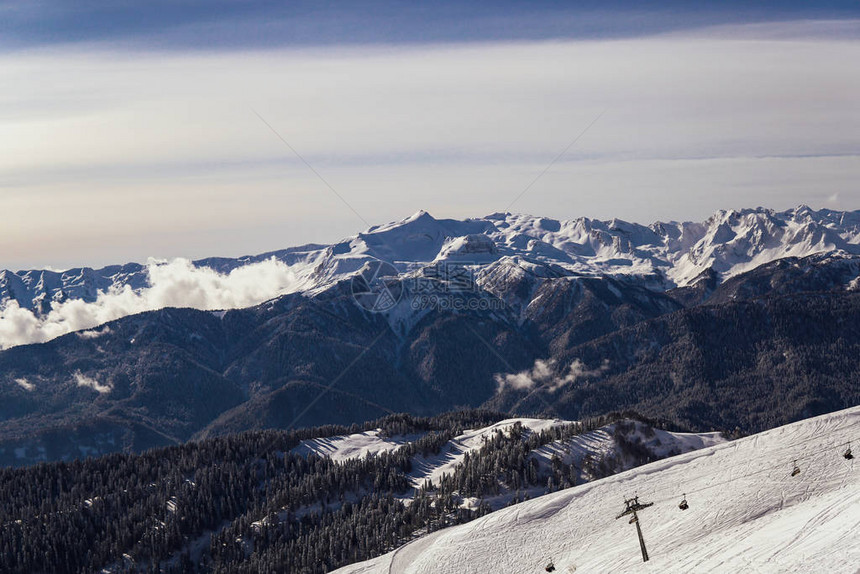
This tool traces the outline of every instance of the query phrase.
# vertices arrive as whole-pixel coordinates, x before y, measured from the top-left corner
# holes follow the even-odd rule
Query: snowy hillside
[[[545,419],[515,418],[504,420],[492,425],[478,429],[469,430],[454,438],[442,447],[439,454],[427,457],[417,456],[413,463],[416,469],[411,476],[413,484],[420,486],[426,478],[436,483],[443,473],[451,474],[462,461],[466,453],[478,450],[488,438],[498,431],[507,431],[517,422],[528,431],[535,432],[572,423],[568,421]],[[338,461],[391,451],[417,439],[423,435],[414,435],[390,437],[381,436],[379,430],[350,435],[304,440],[292,451],[304,455],[312,453]]]
[[[466,454],[477,451],[497,431],[508,432],[515,423],[520,423],[524,429],[538,433],[543,430],[568,424],[570,421],[520,418],[518,419],[508,419],[487,427],[468,431],[456,437],[443,447],[438,455],[433,455],[428,457],[418,456],[413,463],[412,481],[417,487],[428,480],[437,485],[444,474],[453,474],[458,465],[461,464]]]
[[[624,429],[616,433],[616,427],[625,423],[615,423],[562,440],[556,440],[535,449],[528,456],[535,459],[541,471],[549,474],[554,456],[580,470],[578,480],[590,480],[583,470],[585,458],[596,460],[618,456],[621,467],[628,468],[635,463],[618,454],[617,434],[642,445],[652,458],[662,458],[726,442],[720,433],[680,433],[661,430],[639,422],[628,421]],[[409,477],[412,487],[419,488],[428,481],[437,487],[445,474],[453,477],[468,454],[475,454],[498,432],[509,434],[516,424],[529,434],[576,424],[569,421],[554,419],[512,418],[481,428],[468,430],[444,443],[436,454],[418,454],[413,457]],[[392,451],[420,438],[420,434],[403,436],[385,437],[375,430],[350,435],[304,440],[292,451],[306,456],[312,453],[338,462]],[[495,509],[508,503],[514,493],[502,491],[501,495],[486,500]],[[524,489],[523,493],[540,495],[545,492],[542,485],[536,488]],[[464,502],[466,506],[476,504],[475,500]]]
[[[389,438],[381,435],[380,429],[355,434],[303,440],[292,452],[306,456],[314,454],[327,457],[334,461],[339,462],[354,458],[361,458],[369,454],[374,455],[391,451],[402,446],[407,443],[418,438],[423,435],[402,435]]]
[[[380,558],[337,570],[340,574],[409,573],[457,574],[490,572],[517,574],[542,571],[551,559],[557,572],[802,572],[855,573],[860,563],[860,480],[857,474],[857,460],[842,457],[849,439],[860,445],[860,406],[804,421],[738,440],[656,462],[614,476],[509,507],[467,524],[432,533]],[[635,529],[626,517],[615,519],[625,508],[624,499],[637,496],[641,503],[654,503],[638,514],[651,561],[643,563]],[[682,511],[678,505],[685,493],[690,508]],[[795,459],[800,472],[792,477]]]

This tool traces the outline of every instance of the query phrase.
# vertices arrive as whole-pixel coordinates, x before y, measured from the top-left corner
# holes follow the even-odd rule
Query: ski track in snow
[[[312,453],[330,458],[335,462],[339,462],[353,458],[362,458],[368,454],[379,454],[393,450],[420,438],[423,434],[403,435],[388,438],[380,435],[380,429],[349,435],[303,440],[292,452],[306,456]]]
[[[714,572],[857,573],[860,566],[860,480],[856,461],[841,457],[847,441],[860,440],[860,406],[657,462],[607,478],[508,507],[467,524],[432,533],[377,559],[339,569],[338,574],[441,574],[541,572],[551,558],[558,572],[644,572],[667,573]],[[624,498],[636,495],[644,502],[655,502],[638,515],[651,560],[643,564],[634,525],[616,517],[624,508]],[[682,512],[677,505],[685,492],[690,508]],[[794,478],[790,475],[795,458],[802,472]]]

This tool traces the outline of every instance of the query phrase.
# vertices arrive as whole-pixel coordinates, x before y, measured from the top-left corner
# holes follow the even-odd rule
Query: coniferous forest
[[[528,453],[535,448],[586,432],[623,418],[617,414],[559,426],[536,434],[515,423],[505,432],[497,431],[438,484],[413,485],[408,478],[415,458],[432,456],[464,429],[485,427],[503,419],[504,415],[487,411],[463,411],[430,418],[395,415],[353,427],[328,426],[287,432],[277,431],[250,432],[137,454],[113,454],[97,458],[0,470],[0,571],[12,573],[51,572],[75,574],[89,572],[285,572],[320,573],[388,552],[418,535],[475,518],[492,511],[485,498],[509,491],[511,503],[524,499],[538,487],[540,494],[612,473],[618,464],[610,458],[588,460],[578,469],[554,457],[550,468],[541,468]],[[348,434],[377,428],[386,436],[412,435],[420,437],[393,451],[335,462],[326,457],[291,452],[302,440]],[[650,461],[651,453],[627,439],[632,423],[615,424],[616,455],[628,457],[628,466]],[[483,501],[471,509],[460,504],[464,497],[477,497]]]

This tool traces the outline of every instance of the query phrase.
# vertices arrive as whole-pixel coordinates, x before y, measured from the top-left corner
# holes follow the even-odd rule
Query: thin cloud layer
[[[29,310],[20,307],[16,301],[9,301],[0,311],[0,349],[25,344],[45,342],[70,332],[83,331],[80,336],[84,338],[94,338],[110,332],[108,326],[99,331],[86,331],[104,323],[137,313],[168,307],[187,307],[205,310],[242,308],[257,304],[290,290],[296,283],[295,276],[285,264],[273,259],[243,266],[225,274],[219,273],[209,268],[197,268],[187,259],[176,259],[168,263],[150,262],[148,266],[150,287],[135,292],[129,287],[101,292],[93,303],[77,299],[52,304],[52,309],[47,315],[39,317]]]
[[[4,267],[102,265],[157,253],[199,257],[259,252],[291,244],[334,241],[366,227],[253,113],[257,110],[368,222],[392,221],[423,208],[441,217],[463,218],[502,210],[602,111],[601,119],[511,209],[561,218],[621,218],[647,224],[660,219],[700,220],[720,208],[762,206],[783,209],[800,204],[853,210],[858,207],[860,67],[860,26],[857,22],[800,22],[689,31],[683,35],[606,40],[351,47],[233,51],[120,51],[108,45],[82,45],[0,55],[0,131],[0,176],[6,213],[0,247]]]

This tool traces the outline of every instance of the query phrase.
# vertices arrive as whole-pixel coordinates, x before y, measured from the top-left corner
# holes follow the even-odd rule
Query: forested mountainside
[[[558,365],[578,364],[583,375],[560,387],[556,382],[565,376],[564,370],[522,390],[508,385],[486,405],[512,413],[538,412],[574,418],[620,408],[634,408],[646,414],[669,417],[692,428],[740,428],[748,432],[756,432],[791,422],[860,404],[860,293],[840,293],[807,293],[701,306],[668,314],[565,350],[554,357]]]
[[[418,297],[409,281],[398,279],[403,291],[399,304],[386,313],[373,313],[357,302],[351,282],[342,282],[311,297],[297,292],[248,309],[214,312],[187,309],[165,309],[131,316],[38,345],[26,345],[0,351],[0,464],[19,465],[120,451],[135,451],[244,430],[356,423],[401,411],[427,416],[457,408],[485,406],[522,415],[541,413],[572,418],[631,407],[658,417],[668,414],[697,430],[740,428],[748,433],[857,403],[858,258],[833,253],[773,262],[715,285],[707,277],[683,290],[655,292],[636,282],[606,277],[564,275],[547,266],[523,261],[485,269],[468,290],[453,290],[451,277],[428,277],[431,295],[477,303],[460,308],[412,308]],[[742,408],[723,408],[740,400]],[[543,378],[530,376],[538,366]]]
[[[19,573],[46,571],[61,573],[162,571],[167,572],[326,572],[343,565],[380,555],[421,534],[474,519],[499,507],[723,440],[719,436],[678,434],[659,429],[668,423],[631,421],[632,412],[573,423],[559,420],[502,420],[503,414],[470,410],[422,420],[402,414],[351,428],[333,426],[295,431],[254,431],[135,454],[115,454],[67,463],[42,464],[25,469],[0,469],[0,572]],[[318,448],[361,444],[341,456],[319,456]]]

